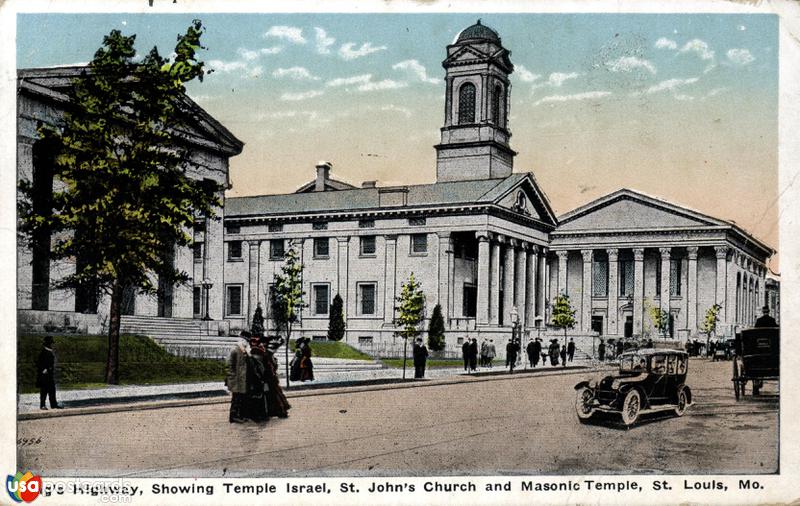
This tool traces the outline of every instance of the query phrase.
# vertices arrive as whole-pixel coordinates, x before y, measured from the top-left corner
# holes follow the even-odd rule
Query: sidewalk
[[[96,389],[62,390],[58,392],[59,403],[65,407],[64,410],[39,410],[39,393],[18,395],[18,420],[98,413],[225,402],[229,401],[229,394],[221,382],[203,382],[179,384],[110,386]],[[283,387],[288,398],[315,395],[328,395],[345,391],[359,391],[392,388],[410,388],[471,381],[505,380],[517,376],[587,373],[591,372],[591,364],[584,361],[576,361],[566,367],[539,366],[535,369],[516,369],[511,375],[505,367],[481,368],[475,373],[466,374],[462,367],[440,367],[428,369],[424,380],[414,380],[413,364],[410,360],[406,372],[406,380],[402,380],[402,368],[375,368],[355,370],[315,369],[315,381],[305,383],[294,383],[287,389]],[[280,384],[285,385],[285,380],[282,375]]]

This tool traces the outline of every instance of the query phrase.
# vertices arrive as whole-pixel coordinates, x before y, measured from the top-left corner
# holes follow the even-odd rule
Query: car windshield
[[[647,370],[647,357],[636,354],[626,354],[621,357],[619,367],[620,372],[641,372]]]

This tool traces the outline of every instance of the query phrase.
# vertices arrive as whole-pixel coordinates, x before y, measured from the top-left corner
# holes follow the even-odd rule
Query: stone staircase
[[[122,316],[121,323],[121,332],[128,334],[138,334],[150,337],[168,352],[174,355],[198,358],[213,358],[220,359],[229,356],[231,347],[235,345],[239,338],[228,336],[219,336],[216,328],[211,328],[202,320],[183,318],[172,318],[141,316]]]

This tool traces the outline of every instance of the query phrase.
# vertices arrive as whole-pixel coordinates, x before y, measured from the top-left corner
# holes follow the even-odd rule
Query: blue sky
[[[353,183],[375,179],[385,184],[431,182],[435,176],[435,150],[443,115],[443,68],[446,47],[462,29],[480,19],[499,33],[517,69],[512,76],[510,124],[516,171],[533,171],[559,214],[623,186],[642,191],[738,223],[776,248],[778,60],[777,16],[758,14],[329,14],[163,15],[108,14],[35,14],[18,16],[17,67],[61,65],[88,61],[111,28],[137,34],[137,49],[143,53],[155,44],[163,54],[170,54],[176,36],[197,16],[206,25],[203,58],[214,73],[190,87],[190,95],[246,143],[244,153],[231,161],[232,196],[290,191],[313,177],[313,166],[319,159],[332,161],[335,176]]]

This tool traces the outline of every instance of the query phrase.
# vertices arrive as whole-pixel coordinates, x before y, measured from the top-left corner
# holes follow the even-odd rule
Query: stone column
[[[489,323],[495,326],[499,324],[500,290],[500,256],[501,252],[500,243],[503,239],[503,236],[497,235],[491,245],[491,262],[489,268],[490,275],[489,318]]]
[[[539,270],[537,280],[537,294],[538,298],[537,307],[537,316],[542,317],[542,324],[543,326],[546,322],[548,312],[547,309],[547,294],[549,291],[549,271],[547,259],[548,253],[547,248],[542,248],[540,257],[539,258]]]
[[[593,250],[582,250],[581,252],[583,259],[582,296],[582,302],[580,328],[587,333],[591,331],[592,291],[592,268]]]
[[[736,313],[737,309],[736,300],[736,258],[739,253],[732,249],[730,258],[727,263],[727,279],[726,283],[727,287],[726,293],[726,297],[729,306],[726,312],[726,324],[731,327],[735,325],[736,321]]]
[[[720,322],[725,322],[728,311],[726,297],[726,280],[727,276],[726,269],[728,246],[715,246],[716,260],[716,283],[715,302],[721,305],[719,317]]]
[[[476,236],[478,243],[477,274],[477,324],[482,325],[488,325],[490,320],[489,311],[489,293],[490,285],[489,281],[490,273],[490,256],[489,237],[488,232],[477,232]]]
[[[687,247],[688,261],[687,288],[686,301],[687,299],[687,326],[689,330],[689,335],[694,337],[697,333],[697,269],[698,247]]]
[[[555,295],[556,297],[561,294],[568,294],[567,287],[567,264],[568,252],[563,250],[561,251],[555,251],[558,258],[558,283],[557,290]]]
[[[634,257],[634,283],[633,306],[633,331],[634,335],[641,336],[643,331],[643,308],[644,286],[644,248],[633,249]]]
[[[252,323],[252,319],[260,297],[259,275],[260,265],[259,265],[261,241],[255,240],[247,241],[248,246],[248,302],[245,326],[249,328]]]
[[[441,307],[446,326],[449,327],[449,322],[452,315],[450,313],[449,290],[452,283],[450,279],[451,265],[452,242],[450,232],[438,232],[438,247],[438,303]]]
[[[618,297],[619,293],[618,282],[618,249],[607,249],[608,261],[608,334],[618,334]]]
[[[512,322],[511,317],[511,310],[514,305],[515,253],[515,249],[518,243],[516,239],[510,239],[507,244],[505,251],[505,270],[503,284],[504,291],[503,298],[504,307],[503,310],[503,326],[511,326]]]
[[[538,313],[537,308],[537,270],[539,265],[538,256],[538,246],[532,245],[527,253],[526,294],[526,309],[525,313],[527,318],[526,327],[530,329],[535,327],[535,319]]]
[[[344,316],[346,320],[351,313],[348,281],[349,261],[349,247],[350,237],[337,237],[337,282],[338,292],[343,300]]]
[[[661,286],[660,297],[660,308],[669,314],[670,308],[670,266],[671,248],[659,248],[661,265],[661,277],[660,282]]]
[[[527,323],[527,304],[526,283],[528,275],[527,270],[527,250],[528,245],[520,241],[520,249],[516,252],[515,281],[515,290],[514,305],[518,308],[519,321],[520,327],[526,327]]]
[[[394,323],[394,315],[396,284],[397,244],[397,234],[385,235],[385,258],[384,281],[384,299],[383,322],[383,326],[392,326]]]

